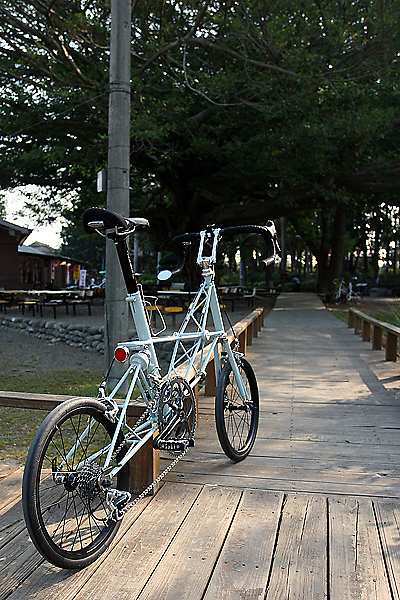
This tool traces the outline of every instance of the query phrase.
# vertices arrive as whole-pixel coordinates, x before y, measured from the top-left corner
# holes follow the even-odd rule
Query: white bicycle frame
[[[110,394],[102,398],[107,404],[114,406],[111,412],[115,415],[119,412],[118,420],[113,438],[108,448],[102,450],[108,452],[102,471],[107,470],[114,455],[119,434],[126,422],[126,415],[135,387],[138,387],[149,411],[149,417],[137,427],[130,429],[129,442],[131,446],[118,464],[109,473],[110,478],[114,477],[118,472],[158,430],[157,414],[149,400],[155,401],[155,391],[159,391],[161,382],[160,370],[155,345],[160,343],[175,342],[165,380],[178,375],[184,377],[193,389],[205,375],[206,368],[213,355],[217,385],[221,366],[221,360],[218,344],[220,343],[234,373],[240,392],[246,404],[251,401],[240,374],[239,368],[225,331],[214,279],[214,267],[220,229],[213,230],[212,251],[210,255],[204,255],[204,247],[211,234],[205,231],[201,232],[197,264],[202,267],[203,281],[178,331],[169,336],[152,336],[143,296],[141,290],[126,297],[135,325],[138,339],[121,343],[117,347],[123,347],[129,356],[129,367]],[[121,387],[132,375],[123,404],[117,404],[114,399]],[[207,320],[210,312],[214,328],[211,332],[207,328]],[[195,331],[187,331],[189,324],[195,324]],[[188,342],[192,344],[187,350],[183,344]],[[201,317],[197,320],[196,313],[201,309]],[[95,460],[101,451],[95,455],[91,456],[91,460]],[[178,357],[179,350],[184,351]]]

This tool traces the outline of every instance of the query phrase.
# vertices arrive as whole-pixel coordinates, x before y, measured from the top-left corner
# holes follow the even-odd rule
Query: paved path
[[[374,352],[323,306],[318,297],[304,294],[282,294],[248,354],[258,376],[261,401],[260,433],[252,454],[242,463],[232,464],[221,451],[216,438],[211,398],[200,398],[200,424],[195,448],[171,473],[158,495],[142,500],[137,509],[124,518],[117,541],[109,554],[78,574],[58,570],[42,560],[28,540],[22,519],[19,491],[20,473],[0,468],[0,598],[46,600],[50,597],[59,600],[147,600],[242,600],[399,600],[400,580],[399,440],[400,414],[399,402],[400,364],[384,362],[384,352]]]
[[[205,481],[254,487],[258,489],[356,495],[386,498],[400,498],[400,364],[385,362],[383,350],[376,352],[322,304],[318,296],[300,293],[280,295],[273,311],[267,315],[261,336],[255,340],[247,355],[256,372],[260,391],[261,413],[258,438],[252,454],[242,463],[232,468],[230,462],[222,460],[215,433],[212,399],[204,399],[196,450],[183,465],[181,478],[193,481],[206,477]],[[177,470],[172,477],[179,477]]]

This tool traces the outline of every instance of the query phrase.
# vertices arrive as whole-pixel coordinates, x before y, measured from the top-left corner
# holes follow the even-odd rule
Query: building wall
[[[14,231],[0,228],[0,288],[9,289],[17,289],[21,286],[19,265],[18,244],[17,237],[13,235]]]

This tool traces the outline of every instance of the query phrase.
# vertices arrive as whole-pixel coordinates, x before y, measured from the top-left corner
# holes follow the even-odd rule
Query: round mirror
[[[160,272],[159,272],[157,276],[158,280],[163,281],[164,281],[168,280],[171,276],[172,274],[170,270],[164,270]]]

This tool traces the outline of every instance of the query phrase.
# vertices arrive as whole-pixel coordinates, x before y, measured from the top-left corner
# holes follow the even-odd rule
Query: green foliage
[[[295,6],[283,0],[274,3],[207,0],[201,3],[194,0],[144,0],[135,3],[132,19],[132,148],[131,199],[132,213],[149,217],[156,249],[167,247],[173,235],[209,224],[264,223],[267,219],[301,212],[300,220],[327,213],[332,222],[337,206],[353,204],[355,195],[376,205],[393,197],[399,187],[399,152],[398,3],[393,0],[364,0],[349,2],[303,0]],[[54,190],[75,191],[79,200],[65,213],[73,226],[64,237],[69,247],[84,252],[85,240],[76,233],[83,209],[100,201],[94,190],[95,173],[106,165],[110,2],[103,0],[87,3],[45,0],[39,4],[19,0],[10,6],[0,5],[0,81],[2,93],[1,123],[0,186],[7,187],[29,183],[51,186]],[[315,248],[326,254],[321,228],[304,224],[299,227],[313,230]],[[346,244],[356,239],[351,231]]]

